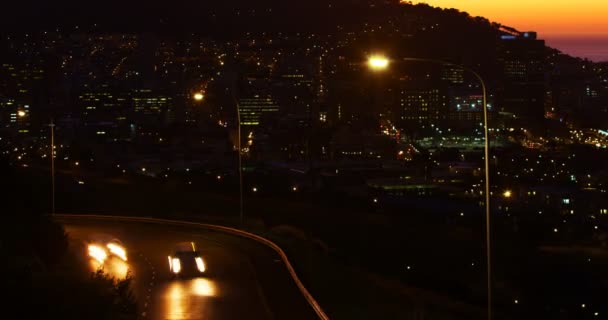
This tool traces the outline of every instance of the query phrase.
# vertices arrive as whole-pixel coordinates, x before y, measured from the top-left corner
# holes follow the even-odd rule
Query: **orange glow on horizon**
[[[536,31],[541,39],[547,35],[553,36],[562,35],[608,35],[608,20],[606,16],[608,12],[608,1],[602,0],[581,0],[577,1],[555,0],[500,0],[484,1],[462,0],[428,0],[424,1],[412,1],[412,3],[426,3],[430,5],[445,8],[453,8],[467,12],[472,16],[481,16],[498,23],[515,28],[521,31]]]

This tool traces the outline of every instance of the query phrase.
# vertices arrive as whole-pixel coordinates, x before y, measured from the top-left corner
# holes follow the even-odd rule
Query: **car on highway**
[[[203,275],[206,271],[206,264],[200,252],[196,248],[195,242],[180,242],[175,245],[172,254],[168,256],[169,266],[169,270],[174,277],[195,277]]]
[[[99,263],[103,263],[108,257],[116,257],[124,261],[127,261],[127,251],[125,245],[118,239],[114,237],[108,235],[102,234],[98,234],[93,236],[91,240],[88,243],[87,249],[88,251],[88,255],[99,262]]]

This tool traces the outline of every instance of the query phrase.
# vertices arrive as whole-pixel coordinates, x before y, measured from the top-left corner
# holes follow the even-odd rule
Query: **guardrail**
[[[298,277],[285,252],[276,244],[270,240],[255,234],[235,228],[216,225],[203,223],[144,217],[111,216],[97,215],[84,215],[62,214],[56,214],[52,217],[62,219],[73,219],[112,220],[164,224],[204,228],[223,232],[253,240],[263,244],[274,250],[281,258],[292,278],[302,294],[320,319],[325,320],[330,320],[318,303],[310,293]]]

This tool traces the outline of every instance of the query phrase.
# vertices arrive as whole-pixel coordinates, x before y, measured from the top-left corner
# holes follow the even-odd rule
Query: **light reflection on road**
[[[200,296],[210,296],[212,297],[217,295],[216,288],[215,284],[212,282],[206,279],[201,278],[197,278],[197,279],[192,280],[192,290],[193,294]]]
[[[209,307],[209,299],[219,296],[216,284],[212,281],[204,278],[197,278],[188,280],[177,280],[168,284],[161,302],[163,319],[205,319],[204,315],[209,314],[209,310],[205,309]]]

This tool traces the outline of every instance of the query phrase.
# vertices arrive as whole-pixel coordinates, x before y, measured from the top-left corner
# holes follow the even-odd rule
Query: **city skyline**
[[[576,2],[562,0],[556,1],[545,0],[535,1],[514,0],[482,1],[433,0],[413,1],[413,3],[425,3],[443,8],[453,8],[467,12],[473,16],[482,16],[492,21],[524,31],[537,31],[540,38],[545,39],[548,45],[556,48],[570,55],[589,59],[597,62],[608,61],[608,21],[604,18],[608,10],[608,3],[596,0],[587,0]]]
[[[384,319],[603,319],[606,314],[608,247],[608,61],[601,64],[601,40],[568,39],[577,53],[562,49],[569,43],[554,45],[541,30],[475,16],[464,11],[395,0],[311,0],[292,3],[279,0],[185,1],[170,3],[151,0],[144,7],[137,1],[118,6],[111,0],[73,4],[48,2],[7,13],[0,41],[0,172],[8,187],[0,195],[5,220],[0,240],[7,291],[25,318],[154,320],[211,317],[215,319]],[[577,57],[596,54],[592,60]]]
[[[423,3],[444,8],[455,8],[461,11],[465,11],[474,16],[481,16],[502,24],[516,28],[523,31],[533,30],[538,32],[541,36],[548,36],[552,37],[576,35],[580,36],[599,35],[608,35],[608,20],[604,19],[608,11],[608,2],[597,0],[568,1],[564,0],[539,0],[533,1],[515,0],[472,1],[452,0],[427,0],[423,1],[412,1],[416,3]]]

